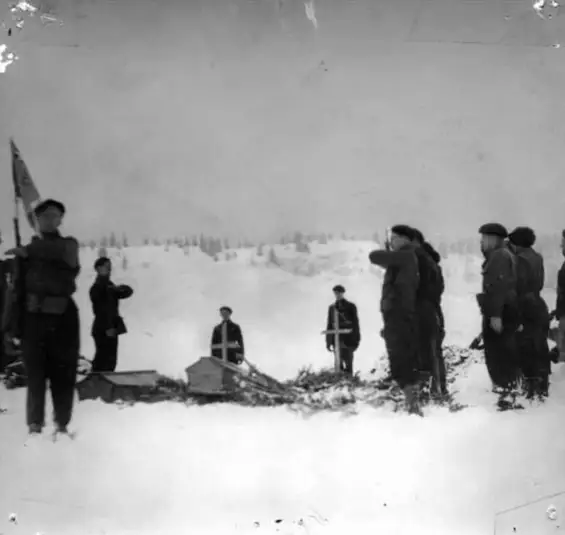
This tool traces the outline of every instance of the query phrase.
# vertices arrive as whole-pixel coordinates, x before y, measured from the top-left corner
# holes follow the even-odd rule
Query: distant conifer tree
[[[269,251],[268,261],[270,265],[271,264],[276,266],[280,266],[280,263],[278,258],[273,247],[271,247]]]
[[[109,247],[113,248],[117,248],[118,246],[118,244],[116,236],[114,232],[111,232],[110,237],[108,243]]]

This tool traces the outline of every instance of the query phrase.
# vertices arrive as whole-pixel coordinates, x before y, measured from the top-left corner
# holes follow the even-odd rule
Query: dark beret
[[[35,207],[34,212],[35,215],[38,216],[47,210],[48,208],[53,207],[57,209],[61,212],[61,215],[64,215],[66,211],[64,204],[56,200],[52,199],[47,199],[42,201]]]
[[[94,268],[97,269],[111,262],[110,258],[103,256],[98,258],[97,258],[94,263]]]
[[[345,288],[341,285],[337,285],[333,287],[332,291],[335,292],[345,293]]]
[[[479,234],[499,236],[498,237],[504,238],[508,237],[508,232],[506,228],[502,225],[498,223],[489,223],[482,225],[479,229]]]
[[[221,311],[219,312],[226,311],[231,314],[233,312],[231,308],[227,306],[222,306],[219,310]]]
[[[391,228],[391,232],[399,236],[405,237],[411,240],[413,240],[415,237],[414,229],[408,225],[404,225],[400,224],[401,225],[396,225]]]
[[[527,227],[517,227],[508,235],[509,241],[516,246],[521,247],[527,248],[531,247],[535,244],[536,238],[535,232],[531,228]]]

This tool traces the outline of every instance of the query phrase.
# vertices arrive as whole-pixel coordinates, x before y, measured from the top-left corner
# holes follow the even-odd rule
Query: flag
[[[28,222],[34,230],[36,225],[33,211],[35,207],[41,199],[40,195],[25,163],[22,158],[20,152],[12,138],[10,140],[12,171],[12,175],[15,193],[16,198],[21,200],[25,210]]]

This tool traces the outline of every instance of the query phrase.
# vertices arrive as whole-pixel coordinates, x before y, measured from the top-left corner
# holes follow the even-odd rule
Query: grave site
[[[565,20],[558,0],[88,0],[0,0],[0,225],[2,250],[27,243],[34,233],[33,206],[51,196],[67,207],[61,231],[80,241],[76,302],[80,313],[80,357],[70,433],[28,435],[26,423],[26,375],[17,341],[7,339],[0,386],[0,535],[346,535],[512,535],[565,533],[565,364],[553,361],[547,400],[518,396],[502,407],[485,367],[476,294],[482,290],[478,227],[488,221],[535,227],[546,268],[545,300],[554,309],[557,272],[563,260],[557,239],[563,228],[563,48]],[[446,288],[442,299],[448,396],[438,400],[427,377],[421,380],[421,416],[406,413],[402,392],[390,381],[379,306],[384,271],[369,263],[368,253],[383,245],[383,231],[400,222],[418,227],[440,254]],[[89,289],[95,279],[94,262],[105,255],[113,261],[112,280],[134,290],[119,306],[128,331],[120,337],[117,367],[114,372],[91,372],[95,350]],[[353,333],[337,316],[328,328],[328,308],[338,283],[357,307],[361,338],[350,376],[340,369],[340,339]],[[236,344],[219,325],[219,308],[228,306],[243,335]],[[9,280],[17,280],[18,262],[12,263]],[[47,395],[48,425],[52,403]]]
[[[453,254],[443,261],[448,283],[444,303],[448,334],[444,347],[451,398],[448,404],[425,403],[423,419],[403,412],[401,395],[383,381],[387,370],[378,303],[382,272],[364,261],[375,243],[335,240],[326,244],[310,243],[310,253],[296,253],[294,245],[272,246],[279,260],[276,267],[253,248],[222,252],[216,261],[194,247],[139,246],[107,251],[116,267],[115,281],[132,285],[136,294],[121,307],[130,332],[122,338],[117,372],[87,375],[93,344],[88,335],[91,316],[88,297],[97,249],[81,248],[83,265],[77,298],[82,314],[83,356],[73,426],[75,440],[27,442],[24,421],[25,389],[22,384],[2,389],[0,427],[3,484],[0,498],[3,533],[337,533],[352,529],[357,532],[486,533],[497,524],[497,533],[517,533],[520,526],[536,526],[536,533],[559,533],[561,529],[562,450],[565,445],[558,428],[565,401],[565,371],[562,364],[553,364],[550,397],[545,403],[521,401],[523,409],[499,412],[480,350],[468,349],[481,324],[473,297],[479,283],[479,259]],[[335,281],[346,286],[348,298],[358,306],[362,341],[355,358],[353,379],[335,373],[334,356],[326,350],[322,334]],[[241,326],[246,347],[245,359],[239,366],[210,355],[211,330],[219,322],[218,305],[230,302],[234,321]],[[264,302],[279,302],[275,318],[260,312]]]

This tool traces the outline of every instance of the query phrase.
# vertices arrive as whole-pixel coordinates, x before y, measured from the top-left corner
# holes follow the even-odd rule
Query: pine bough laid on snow
[[[358,376],[350,377],[335,374],[333,370],[312,371],[311,369],[302,369],[295,379],[281,383],[261,372],[252,366],[249,373],[234,376],[236,387],[226,395],[218,396],[198,396],[191,393],[186,382],[161,376],[156,387],[136,401],[152,403],[166,401],[182,402],[192,404],[206,404],[212,402],[229,402],[247,406],[271,406],[284,405],[307,416],[322,411],[338,411],[347,414],[355,414],[359,405],[388,408],[394,411],[404,410],[404,397],[402,391],[395,385],[383,378],[365,380]],[[423,405],[438,405],[447,407],[451,411],[455,412],[466,408],[455,401],[454,382],[457,377],[463,375],[468,365],[477,358],[477,354],[470,350],[447,345],[444,350],[447,372],[447,379],[451,394],[441,399],[434,399],[430,393],[428,376],[421,379],[420,400]],[[5,380],[12,388],[25,385],[25,377],[15,374],[5,376]]]
[[[313,414],[320,411],[339,411],[348,414],[355,414],[357,405],[363,404],[375,407],[389,408],[395,411],[404,410],[404,396],[400,388],[385,378],[370,380],[363,380],[358,375],[351,377],[336,375],[333,370],[323,370],[315,372],[310,369],[302,369],[294,380],[284,383],[288,396],[273,395],[251,389],[242,390],[237,401],[243,405],[262,406],[282,404],[289,405],[291,409],[306,414]],[[443,349],[446,362],[448,384],[453,387],[456,378],[462,374],[474,355],[470,350],[450,346]],[[454,400],[454,392],[442,399],[434,399],[430,393],[428,377],[423,376],[421,381],[420,400],[423,405],[430,404],[444,406],[455,412],[466,408]]]
[[[356,413],[359,405],[389,408],[394,411],[404,409],[404,395],[398,387],[383,379],[364,380],[357,375],[353,377],[338,375],[332,370],[313,371],[309,369],[302,369],[295,379],[280,383],[253,367],[249,373],[234,376],[236,388],[226,396],[193,395],[184,381],[162,377],[154,393],[140,400],[145,402],[176,401],[192,404],[207,404],[213,402],[228,402],[248,406],[287,406],[291,409],[305,415],[310,415],[322,411],[334,411],[352,415]],[[444,350],[448,378],[448,382],[452,387],[456,378],[464,373],[465,368],[473,359],[474,353],[470,350],[447,346]],[[433,400],[430,393],[427,378],[423,378],[420,399],[423,404],[432,404],[444,406],[454,412],[466,408],[454,401],[453,394],[442,399]]]

